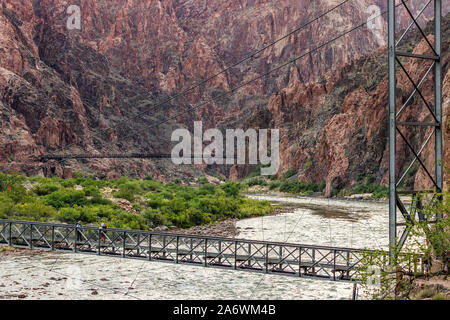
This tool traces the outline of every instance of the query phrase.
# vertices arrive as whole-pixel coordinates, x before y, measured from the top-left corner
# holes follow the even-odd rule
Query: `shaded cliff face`
[[[107,58],[109,63],[123,75],[157,95],[163,92],[173,94],[219,71],[224,67],[288,33],[338,5],[342,1],[290,0],[275,1],[247,0],[242,1],[200,0],[193,1],[147,0],[100,0],[96,1],[78,0],[58,0],[24,1],[19,7],[15,0],[2,0],[25,21],[31,21],[30,26],[39,20],[69,38],[90,47]],[[260,100],[280,90],[293,81],[298,80],[306,82],[317,79],[328,71],[349,63],[385,44],[386,32],[385,15],[376,20],[380,27],[378,38],[366,27],[336,41],[333,46],[327,47],[245,88],[233,98],[209,104],[197,112],[197,116],[208,120],[212,126],[227,120],[229,111],[239,108],[244,114],[248,103],[252,107]],[[204,99],[237,86],[243,82],[261,74],[352,27],[364,22],[373,15],[370,6],[376,5],[384,12],[386,4],[384,0],[354,0],[347,3],[258,55],[254,60],[233,69],[209,82],[203,87],[190,93],[186,98],[193,105]],[[82,31],[66,29],[67,16],[66,11],[69,5],[79,5],[82,13]],[[399,29],[410,23],[405,10],[398,10]],[[419,9],[426,1],[414,1],[409,4],[413,12]],[[425,13],[425,18],[430,16],[431,6]],[[176,104],[182,104],[183,99],[179,99]]]
[[[64,170],[61,164],[35,162],[32,158],[52,151],[67,152],[60,147],[69,146],[69,152],[134,152],[143,150],[159,152],[161,148],[166,149],[166,143],[153,137],[161,135],[169,135],[164,130],[171,131],[171,123],[167,124],[166,128],[148,128],[148,123],[163,115],[164,111],[158,110],[149,115],[126,122],[156,102],[157,98],[141,85],[125,77],[108,62],[107,58],[95,50],[59,32],[44,20],[40,19],[36,9],[31,4],[18,12],[3,6],[0,16],[1,65],[0,69],[1,145],[0,161],[4,169],[18,169],[26,172],[35,173],[70,175],[70,170]],[[93,160],[86,163],[73,163],[74,168],[88,168],[113,176],[126,173],[139,175],[148,174],[161,178],[161,173],[149,160],[135,161]],[[26,21],[20,19],[31,12]]]
[[[385,118],[386,86],[383,51],[365,57],[385,44],[386,29],[385,16],[380,17],[380,39],[365,27],[340,39],[333,44],[247,86],[225,99],[218,99],[161,126],[151,126],[158,122],[252,79],[363,22],[373,13],[367,9],[374,4],[385,10],[386,1],[354,0],[267,50],[180,98],[156,108],[155,104],[198,82],[337,5],[341,1],[289,0],[272,1],[254,0],[229,1],[209,0],[97,0],[40,0],[2,0],[0,15],[0,102],[1,113],[0,162],[5,169],[18,169],[29,172],[68,174],[59,163],[38,164],[29,162],[34,157],[70,144],[68,152],[169,152],[171,130],[180,126],[192,127],[193,119],[202,119],[205,127],[280,127],[289,132],[281,140],[282,171],[292,167],[299,170],[301,180],[326,180],[328,192],[335,185],[352,183],[355,175],[364,171],[376,172],[379,182],[385,177]],[[88,169],[112,176],[128,173],[166,178],[176,171],[184,175],[192,175],[195,168],[176,168],[167,162],[100,160],[70,161],[65,167]],[[68,5],[80,5],[82,17],[82,30],[66,30]],[[407,13],[403,10],[399,12],[399,30],[409,24]],[[414,1],[409,6],[416,12],[426,1]],[[432,16],[430,8],[425,13],[425,18]],[[138,114],[145,111],[145,116],[134,118]],[[248,172],[234,168],[231,172]],[[448,2],[443,11],[448,12]],[[308,163],[315,163],[306,169]]]

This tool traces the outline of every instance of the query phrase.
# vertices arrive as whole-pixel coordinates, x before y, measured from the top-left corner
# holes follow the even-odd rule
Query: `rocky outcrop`
[[[111,198],[110,201],[117,205],[124,211],[130,213],[137,213],[131,202],[125,199],[117,198]]]

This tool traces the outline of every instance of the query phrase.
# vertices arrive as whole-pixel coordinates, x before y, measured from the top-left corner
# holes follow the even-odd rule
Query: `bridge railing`
[[[361,269],[363,257],[367,250],[333,247],[250,240],[216,237],[154,232],[148,231],[117,229],[103,229],[88,226],[77,229],[75,225],[7,220],[0,220],[0,245],[8,245],[13,247],[74,252],[145,260],[194,265],[209,267],[302,277],[318,278],[339,281],[357,281],[361,279]]]

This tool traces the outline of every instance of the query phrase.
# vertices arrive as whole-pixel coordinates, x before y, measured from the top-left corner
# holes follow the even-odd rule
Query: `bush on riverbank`
[[[265,180],[261,179],[252,179],[245,183],[249,186],[249,187],[257,185],[262,186],[267,186],[268,184]]]
[[[276,175],[267,177],[259,174],[261,166],[257,166],[247,177],[240,181],[243,186],[253,187],[256,186],[267,187],[271,191],[278,191],[287,193],[303,195],[310,195],[314,193],[324,193],[326,185],[326,181],[323,181],[319,184],[313,182],[297,181],[296,171],[291,168],[285,171],[279,179]],[[332,190],[332,196],[348,196],[356,194],[371,194],[370,198],[375,199],[387,198],[389,195],[389,191],[388,186],[376,184],[376,177],[372,174],[365,175],[359,174],[357,178],[357,183],[351,186],[348,186],[342,189],[336,189]],[[307,166],[311,164],[311,160],[305,165]],[[254,190],[261,191],[261,189],[256,189]]]
[[[404,300],[419,299],[430,299],[437,300],[450,298],[445,283],[449,273],[450,223],[450,191],[445,191],[437,197],[430,197],[425,193],[416,195],[422,200],[422,204],[419,208],[416,201],[412,201],[410,212],[416,212],[420,210],[423,215],[423,220],[415,214],[410,215],[410,220],[408,224],[408,240],[399,252],[394,252],[394,262],[393,266],[388,266],[388,253],[380,250],[365,252],[362,256],[360,268],[362,289],[367,297],[374,299],[400,299]],[[443,201],[436,201],[440,197]],[[378,283],[374,286],[374,280]]]
[[[126,177],[110,180],[97,180],[92,177],[86,177],[78,174],[74,179],[63,179],[55,177],[47,178],[37,176],[31,177],[15,174],[0,174],[0,218],[36,221],[49,221],[69,223],[74,223],[79,220],[86,224],[98,225],[104,221],[109,227],[139,229],[146,229],[160,225],[176,226],[186,228],[196,225],[212,223],[229,218],[242,218],[270,213],[272,208],[269,202],[248,199],[241,196],[242,187],[239,183],[229,182],[217,187],[206,182],[199,187],[182,186],[171,182],[165,184],[151,179],[130,179]],[[113,198],[127,199],[131,204],[132,209],[125,211]]]
[[[347,196],[355,194],[364,194],[371,193],[371,198],[375,199],[388,198],[389,194],[389,188],[385,185],[374,184],[375,178],[373,175],[369,175],[364,179],[358,176],[358,183],[352,186],[347,188],[340,191],[336,191],[336,195]]]
[[[270,178],[269,182],[263,178],[254,178],[247,180],[248,178],[241,182],[242,185],[250,187],[257,186],[268,187],[269,190],[275,190],[277,189],[281,192],[296,194],[308,195],[314,193],[323,192],[325,188],[325,180],[320,184],[304,182],[303,181],[291,180],[288,178],[292,178],[295,173],[294,169],[290,169],[286,171],[281,180],[275,180]]]
[[[280,183],[279,190],[282,192],[300,194],[309,194],[317,192],[322,192],[325,188],[325,182],[320,183],[322,184],[311,183],[300,181],[299,181],[291,180],[293,181],[285,180]]]

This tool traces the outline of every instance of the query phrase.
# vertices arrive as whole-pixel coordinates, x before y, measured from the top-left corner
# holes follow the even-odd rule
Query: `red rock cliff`
[[[367,20],[371,13],[366,9],[374,4],[385,10],[386,1],[355,0],[350,2],[254,57],[251,61],[234,68],[184,96],[157,108],[154,105],[204,79],[337,5],[339,1],[293,0],[268,1],[262,0],[176,0],[97,0],[53,0],[31,1],[2,0],[0,15],[0,144],[2,169],[17,169],[29,172],[52,172],[63,174],[62,164],[31,162],[34,157],[69,146],[64,152],[167,152],[171,131],[182,124],[191,127],[194,119],[203,119],[205,126],[258,127],[281,126],[287,133],[281,140],[281,170],[293,168],[299,171],[299,178],[314,181],[326,180],[328,194],[333,188],[352,183],[357,175],[366,171],[376,174],[379,183],[385,179],[386,162],[385,125],[386,83],[383,50],[386,29],[385,16],[380,17],[380,37],[376,37],[365,27],[275,73],[254,82],[225,99],[215,100],[192,112],[188,112],[163,126],[151,126],[167,117],[189,109],[193,105],[227,91],[241,84]],[[72,161],[63,165],[77,169],[91,169],[111,176],[127,173],[170,177],[174,171],[192,175],[191,168],[177,168],[166,162],[139,161],[94,160],[85,162]],[[68,5],[80,5],[82,17],[82,30],[66,30]],[[405,10],[399,12],[399,30],[410,24]],[[448,86],[444,82],[444,106],[448,115]],[[405,155],[399,157],[399,167],[403,166],[409,155],[399,143]],[[410,3],[411,11],[417,11],[425,1]],[[417,186],[423,180],[419,169],[416,179]],[[444,3],[443,13],[449,12],[450,3]],[[426,10],[425,21],[432,13]],[[408,64],[408,68],[423,67]]]

